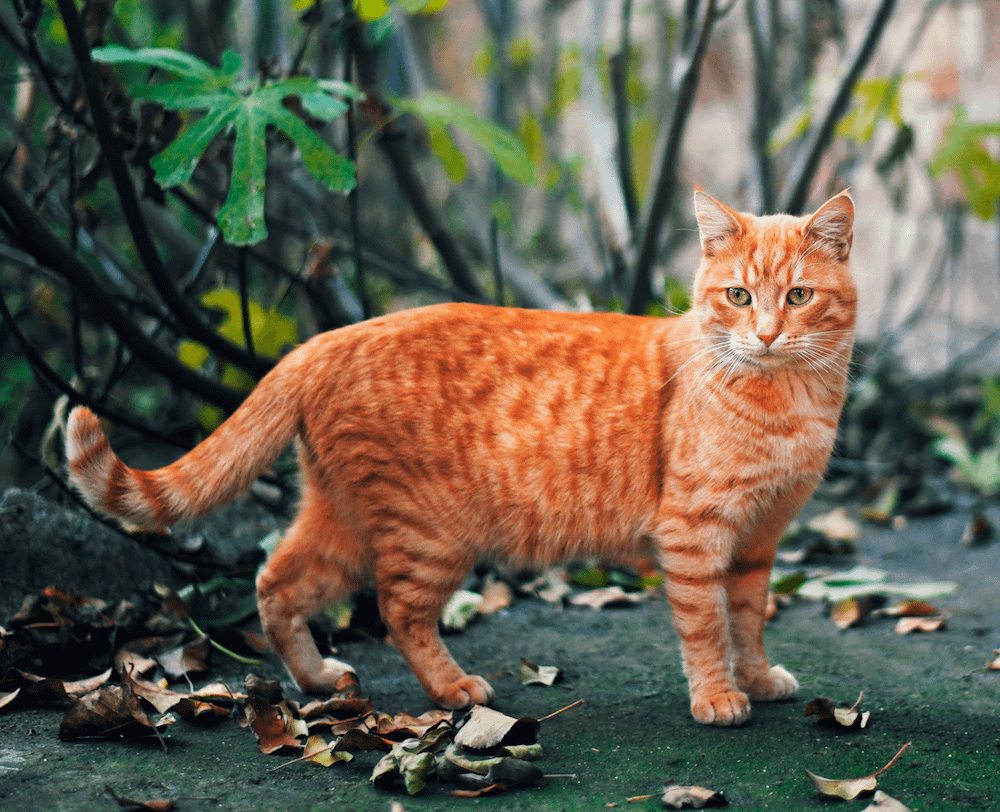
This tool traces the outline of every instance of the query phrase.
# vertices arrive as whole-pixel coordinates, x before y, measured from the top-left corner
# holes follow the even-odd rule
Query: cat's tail
[[[299,422],[297,404],[288,402],[290,395],[284,386],[269,386],[266,378],[232,415],[204,441],[172,464],[156,470],[145,471],[129,468],[112,449],[95,414],[85,407],[77,407],[69,414],[66,431],[66,454],[70,481],[94,510],[117,519],[129,530],[161,531],[178,520],[199,516],[230,501],[249,487],[259,474],[271,464],[295,436]]]

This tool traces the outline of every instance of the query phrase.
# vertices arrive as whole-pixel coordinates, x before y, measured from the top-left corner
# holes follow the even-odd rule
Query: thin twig
[[[679,58],[686,63],[679,80],[671,117],[658,164],[655,187],[644,224],[638,257],[635,263],[631,293],[628,304],[628,313],[642,314],[652,298],[651,277],[659,249],[661,228],[671,208],[677,183],[677,174],[681,143],[700,77],[700,69],[717,13],[716,0],[707,0],[702,23],[695,33],[693,23],[685,38],[688,45]],[[693,14],[692,6],[689,2],[688,11]]]
[[[6,178],[0,177],[0,207],[8,217],[0,219],[0,229],[6,231],[11,242],[85,293],[92,312],[111,327],[134,354],[177,385],[185,388],[205,400],[232,411],[243,401],[243,395],[191,369],[161,349],[140,329],[131,316],[119,308],[114,299],[86,265],[52,231],[27,202],[21,193]]]
[[[631,127],[627,89],[628,74],[632,53],[630,31],[632,8],[632,0],[624,0],[621,13],[621,36],[618,52],[610,57],[609,66],[617,139],[617,148],[616,152],[619,180],[621,187],[627,216],[631,230],[635,234],[639,220],[639,205],[635,184],[631,144]]]
[[[893,13],[896,0],[882,0],[870,19],[867,30],[852,59],[848,68],[818,125],[812,130],[800,149],[789,173],[790,182],[781,204],[781,210],[791,214],[801,214],[808,200],[810,187],[824,153],[833,137],[836,125],[843,115],[858,80],[869,63]]]
[[[580,705],[584,703],[585,699],[582,698],[558,710],[553,712],[538,720],[539,722],[543,722]]]

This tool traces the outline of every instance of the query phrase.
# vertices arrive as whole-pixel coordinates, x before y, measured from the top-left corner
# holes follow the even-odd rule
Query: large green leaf
[[[396,103],[399,108],[422,118],[430,128],[445,128],[450,126],[462,131],[493,158],[500,170],[516,181],[530,185],[537,183],[537,173],[524,145],[514,134],[492,122],[479,116],[467,107],[440,92],[429,91],[417,97],[398,99]]]
[[[996,212],[996,205],[1000,195],[1000,164],[983,142],[987,137],[1000,135],[1000,122],[977,123],[968,121],[966,111],[958,106],[929,167],[931,174],[936,176],[949,171],[954,171],[961,185],[970,209],[983,220],[990,220]]]
[[[342,82],[295,77],[263,85],[239,80],[243,67],[240,56],[227,50],[221,67],[216,69],[194,56],[167,48],[128,49],[114,44],[93,50],[94,60],[112,64],[133,64],[162,70],[179,77],[163,83],[141,85],[133,89],[133,97],[153,101],[173,110],[204,111],[203,115],[189,120],[176,139],[151,161],[158,183],[165,187],[187,183],[210,142],[220,133],[235,130],[232,175],[227,198],[217,217],[226,242],[237,245],[252,244],[263,240],[267,234],[264,218],[264,197],[267,157],[267,132],[272,127],[282,131],[298,148],[305,166],[329,191],[347,192],[355,187],[354,164],[336,153],[326,142],[283,102],[290,97],[297,97],[308,114],[327,122],[349,109],[339,97],[360,97],[356,87]]]

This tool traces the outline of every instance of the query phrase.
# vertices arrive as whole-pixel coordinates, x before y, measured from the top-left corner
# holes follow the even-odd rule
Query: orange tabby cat
[[[129,469],[112,451],[94,415],[83,407],[72,411],[66,430],[70,480],[95,508],[136,528],[157,529],[213,509],[238,495],[293,439],[297,441],[303,480],[301,509],[257,579],[260,616],[273,646],[303,691],[328,692],[357,682],[350,665],[320,656],[307,627],[308,617],[367,583],[375,583],[382,615],[395,643],[434,702],[451,708],[489,702],[494,693],[483,677],[466,675],[445,649],[436,627],[443,605],[478,559],[504,560],[528,568],[590,556],[624,559],[653,551],[661,563],[690,688],[692,715],[702,723],[740,724],[750,716],[750,699],[771,700],[792,696],[798,683],[783,667],[768,665],[762,639],[769,574],[779,536],[819,483],[835,438],[853,339],[857,295],[848,267],[854,208],[845,192],[808,217],[740,215],[699,190],[694,194],[702,251],[690,312],[675,318],[544,312],[448,304],[393,314],[316,336],[286,356],[215,433],[171,466],[148,472]]]

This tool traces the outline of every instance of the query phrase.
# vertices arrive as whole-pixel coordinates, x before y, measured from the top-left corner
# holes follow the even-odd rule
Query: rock
[[[82,511],[68,509],[33,492],[12,487],[0,496],[0,559],[2,563],[0,587],[0,623],[15,613],[26,596],[53,585],[72,593],[110,600],[131,598],[157,582],[177,586],[177,579],[168,560],[154,551],[98,522]]]

